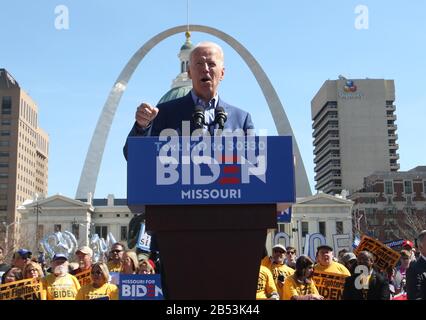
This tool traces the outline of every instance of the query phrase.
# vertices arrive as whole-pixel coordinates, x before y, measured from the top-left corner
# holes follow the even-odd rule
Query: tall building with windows
[[[349,80],[340,75],[338,80],[326,80],[311,102],[311,111],[313,123],[313,135],[316,190],[331,194],[339,194],[344,188],[351,193],[363,187],[363,178],[370,175],[375,171],[397,171],[399,167],[398,161],[399,157],[395,122],[396,118],[394,101],[395,95],[394,81],[381,79],[365,79]]]
[[[10,249],[16,244],[20,223],[20,215],[16,208],[26,200],[34,198],[36,194],[46,197],[48,189],[48,164],[49,138],[47,133],[38,126],[38,107],[29,95],[20,87],[18,83],[6,69],[0,69],[0,225],[0,241]]]

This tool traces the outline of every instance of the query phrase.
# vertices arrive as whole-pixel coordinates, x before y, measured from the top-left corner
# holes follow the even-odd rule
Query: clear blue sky
[[[190,0],[189,24],[201,24],[222,30],[237,39],[253,54],[270,78],[284,106],[299,145],[312,188],[314,192],[313,152],[310,101],[326,79],[337,79],[339,73],[349,78],[382,78],[395,80],[400,162],[402,171],[426,163],[426,149],[424,124],[426,119],[426,93],[423,76],[426,72],[426,4],[425,0],[393,1],[375,0],[353,1],[349,0],[297,1],[267,0],[263,1],[231,0],[200,1]],[[186,0],[124,1],[99,1],[56,0],[30,1],[17,0],[0,2],[0,67],[7,69],[38,104],[40,125],[50,136],[49,175],[49,195],[60,193],[70,197],[74,197],[90,140],[107,95],[123,67],[140,46],[156,34],[174,26],[186,24]],[[142,101],[156,103],[168,89],[179,71],[177,53],[186,38],[181,34],[166,39],[151,51],[138,67],[123,96],[109,135],[98,180],[95,197],[102,198],[113,192],[117,197],[126,197],[126,164],[122,155],[122,146],[133,123],[135,107]],[[208,35],[194,32],[192,36],[193,43],[205,40],[213,40],[223,45],[225,51],[226,75],[219,91],[224,100],[250,111],[257,128],[267,128],[270,135],[275,135],[276,131],[265,100],[255,80],[242,60],[227,44]],[[55,7],[64,4],[69,10],[69,30],[55,29]],[[359,5],[366,5],[369,11],[369,29],[355,29],[355,8]]]

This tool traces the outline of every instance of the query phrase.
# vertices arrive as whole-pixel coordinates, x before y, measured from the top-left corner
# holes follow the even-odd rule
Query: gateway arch
[[[120,74],[109,94],[97,123],[94,133],[92,137],[81,174],[76,194],[76,199],[87,199],[89,191],[94,196],[99,171],[106,143],[113,119],[119,103],[130,79],[139,64],[152,48],[165,39],[178,33],[182,33],[188,30],[188,25],[183,25],[168,29],[158,34],[145,43],[132,57]],[[277,94],[268,77],[259,64],[246,48],[231,36],[217,29],[201,25],[189,25],[189,30],[210,34],[219,38],[232,47],[242,58],[248,66],[255,77],[259,85],[266,100],[277,130],[279,135],[293,136],[293,150],[296,160],[295,170],[296,188],[296,197],[302,197],[311,196],[311,191],[307,176],[297,143],[283,107]]]

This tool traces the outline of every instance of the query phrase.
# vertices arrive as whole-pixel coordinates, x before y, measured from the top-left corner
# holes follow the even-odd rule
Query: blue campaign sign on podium
[[[202,135],[189,137],[173,135],[156,137],[128,137],[128,160],[127,193],[128,205],[186,205],[219,204],[252,204],[293,203],[295,199],[295,187],[294,160],[292,150],[292,138],[288,136],[221,135],[216,136]]]

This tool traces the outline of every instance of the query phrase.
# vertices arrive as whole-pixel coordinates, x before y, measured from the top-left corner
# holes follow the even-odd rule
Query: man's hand
[[[152,107],[150,104],[146,103],[142,103],[137,109],[135,116],[136,121],[138,126],[144,129],[148,127],[150,123],[154,120],[157,115],[159,111],[159,109],[155,107]]]

